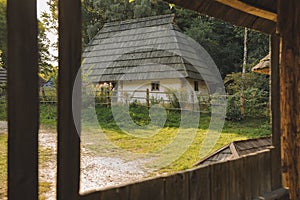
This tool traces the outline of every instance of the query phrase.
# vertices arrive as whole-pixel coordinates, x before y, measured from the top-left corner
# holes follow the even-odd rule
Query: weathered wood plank
[[[129,186],[130,192],[130,200],[154,200],[164,200],[164,191],[165,183],[164,178],[160,178],[162,177],[154,179],[153,179],[137,183],[133,184]]]
[[[279,0],[278,3],[278,10],[279,14],[278,19],[278,27],[280,35],[282,38],[282,47],[280,73],[280,100],[282,143],[282,153],[285,166],[287,170],[287,174],[286,178],[289,189],[291,199],[300,199],[300,144],[300,105],[299,101],[300,97],[300,34],[300,1],[296,0],[287,1]]]
[[[165,177],[165,199],[176,200],[190,199],[189,198],[189,173],[187,172],[183,173],[180,173]]]
[[[258,158],[257,154],[253,154],[251,155],[247,155],[249,156],[243,158],[244,162],[244,168],[242,176],[244,180],[241,184],[242,184],[242,188],[243,192],[242,195],[242,199],[249,200],[254,198],[258,196],[259,194],[259,181],[258,162]]]
[[[81,96],[80,91],[76,91],[76,98],[72,99],[73,85],[81,64],[81,43],[82,39],[81,34],[81,0],[64,0],[59,2],[59,63],[58,86],[58,123],[57,127],[58,131],[58,157],[57,163],[58,167],[57,182],[57,199],[61,199],[63,200],[70,199],[75,200],[79,198],[79,186],[80,164],[80,142],[79,137],[80,125],[76,126],[73,118],[72,105],[74,105],[79,108],[81,107]],[[80,119],[79,112],[77,117]]]
[[[189,173],[189,188],[190,200],[206,200],[210,199],[210,166],[205,166],[207,167],[202,167],[197,169],[191,170]]]
[[[38,199],[38,129],[39,125],[38,92],[38,58],[37,35],[37,27],[36,4],[36,0],[12,0],[7,1],[8,55],[8,196],[10,200],[25,199]]]
[[[277,14],[266,10],[249,5],[241,1],[237,0],[215,0],[217,1],[231,7],[242,11],[253,15],[256,16],[266,19],[276,22],[277,20]]]
[[[272,173],[271,176],[272,179],[271,186],[273,190],[281,187],[282,183],[281,178],[282,180],[281,171],[281,147],[280,140],[281,136],[280,125],[280,79],[279,75],[280,71],[279,66],[279,50],[280,40],[278,34],[273,34],[271,37],[271,101],[272,123],[272,145],[275,147],[271,151]]]
[[[229,191],[229,199],[243,199],[241,193],[241,189],[243,185],[242,181],[243,167],[243,159],[239,158],[240,159],[231,160],[229,163],[229,174],[228,172],[229,179],[229,183],[230,187],[228,191]]]
[[[262,31],[266,33],[271,34],[275,32],[276,24],[274,21],[263,18],[258,17],[254,15],[244,12],[240,9],[236,9],[224,4],[217,1],[207,0],[170,0],[165,0],[165,1],[176,4],[178,6],[185,7],[183,8],[194,10],[200,13],[221,19],[230,23],[240,26],[242,26]]]
[[[267,193],[271,191],[271,170],[270,155],[270,151],[268,150],[264,152],[258,154],[258,166],[259,178],[258,176],[259,181],[257,186],[259,187],[259,194],[263,194]]]
[[[79,199],[82,200],[100,200],[101,196],[101,191],[95,191],[97,192],[93,192],[86,194],[80,195]]]
[[[257,199],[262,200],[288,200],[290,199],[289,196],[288,190],[283,188],[279,188],[279,189],[273,191],[269,193],[264,194],[257,198]]]
[[[214,200],[225,199],[229,199],[228,195],[229,179],[228,174],[229,170],[229,166],[228,162],[222,162],[210,166],[211,168],[211,179],[210,177],[211,185],[211,199]]]
[[[100,200],[129,200],[129,186],[122,186],[122,187],[110,189],[108,190],[102,191],[101,194]]]

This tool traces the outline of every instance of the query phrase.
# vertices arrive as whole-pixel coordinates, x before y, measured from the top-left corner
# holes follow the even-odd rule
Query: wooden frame
[[[8,197],[10,200],[29,199],[33,200],[38,198],[38,144],[39,110],[38,87],[38,58],[37,27],[36,4],[36,0],[8,0],[7,7],[8,49],[8,137]]]
[[[238,10],[240,10],[247,13],[260,17],[266,19],[276,22],[277,20],[277,14],[272,12],[261,9],[247,4],[239,0],[216,0],[216,1],[228,6],[229,6]]]
[[[79,199],[80,155],[80,140],[79,136],[80,132],[80,126],[75,127],[75,121],[73,116],[72,105],[81,107],[81,92],[77,90],[75,95],[77,98],[72,99],[73,94],[72,93],[76,77],[79,72],[81,64],[81,50],[82,46],[81,31],[81,0],[63,0],[59,2],[59,63],[58,86],[58,122],[57,126],[58,134],[58,155],[57,170],[58,168],[57,177],[57,199],[70,199],[74,200]]]
[[[9,136],[8,145],[8,196],[10,200],[25,199],[31,200],[38,199],[38,138],[39,116],[38,85],[38,56],[37,33],[36,0],[9,0],[7,5],[8,27],[8,129]],[[296,200],[299,195],[299,171],[300,161],[299,157],[300,141],[299,132],[300,106],[298,102],[300,94],[299,90],[300,80],[299,54],[300,42],[299,30],[300,24],[299,15],[300,4],[298,0],[285,1],[281,0],[278,3],[278,26],[279,36],[273,32],[271,40],[272,51],[271,58],[272,68],[271,72],[272,80],[272,115],[273,143],[275,149],[250,156],[239,159],[235,161],[239,165],[238,169],[247,169],[257,171],[260,177],[267,176],[257,183],[266,187],[263,191],[255,191],[251,194],[254,198],[259,192],[273,190],[282,187],[281,176],[280,155],[282,154],[288,169],[287,175],[289,182],[291,198]],[[103,198],[110,199],[118,195],[121,200],[128,197],[128,190],[133,191],[130,195],[136,194],[135,198],[148,195],[141,192],[148,184],[142,183],[109,191],[80,196],[79,191],[80,147],[79,135],[73,120],[72,105],[80,105],[80,92],[76,93],[75,104],[72,98],[72,90],[76,76],[79,70],[81,62],[81,0],[64,0],[59,2],[59,61],[58,114],[58,166],[57,189],[57,199],[92,199]],[[223,195],[228,197],[228,191],[224,190],[220,186],[228,187],[228,176],[220,183],[215,181],[210,182],[211,186],[215,186],[213,195]],[[210,176],[218,173],[221,169],[227,172],[231,170],[230,166],[235,163],[225,163],[209,167]],[[173,179],[181,184],[186,181],[186,175],[179,174],[172,177],[165,177],[169,184],[173,184]],[[153,188],[158,182],[161,186],[165,178],[159,178],[155,180],[151,180],[149,192],[155,191],[163,188]],[[235,178],[232,182],[238,183],[242,171],[238,172],[231,171]],[[191,171],[189,176],[190,180],[193,175],[203,171]],[[244,188],[238,188],[243,184],[237,184],[237,189],[247,193]],[[271,177],[271,182],[263,185],[261,183]],[[282,44],[282,54],[280,50],[280,37]],[[267,170],[267,166],[271,166],[271,172]],[[224,191],[224,193],[217,193],[217,190]],[[260,168],[266,172],[261,174]],[[279,150],[282,143],[283,151]],[[282,140],[279,140],[282,132]],[[270,165],[266,163],[270,160]],[[221,2],[226,0],[217,0]]]

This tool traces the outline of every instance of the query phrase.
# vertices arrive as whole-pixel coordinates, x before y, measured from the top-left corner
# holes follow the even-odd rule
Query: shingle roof
[[[252,71],[255,72],[263,74],[269,74],[270,76],[271,60],[270,62],[271,58],[271,53],[270,53],[267,55],[263,58],[262,58],[258,64],[252,68]]]
[[[0,85],[2,83],[6,83],[7,79],[7,72],[4,68],[0,68]]]
[[[228,160],[240,157],[241,156],[260,151],[271,147],[272,143],[270,137],[263,137],[261,138],[251,139],[247,140],[235,141],[223,147],[217,151],[199,161],[196,165],[206,165],[221,161]]]
[[[105,81],[132,80],[145,80],[171,78],[191,78],[201,80],[206,80],[213,83],[219,81],[216,77],[217,71],[217,67],[205,49],[192,39],[180,32],[179,28],[174,22],[174,14],[169,15],[157,16],[110,23],[105,24],[104,26],[86,48],[83,54],[83,68],[94,82]]]

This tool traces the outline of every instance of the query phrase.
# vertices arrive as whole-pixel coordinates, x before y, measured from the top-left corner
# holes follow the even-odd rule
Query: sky
[[[48,7],[46,2],[48,1],[46,0],[37,0],[37,14],[39,19],[40,17],[43,12],[49,12],[49,7]],[[48,32],[47,35],[48,38],[50,39],[51,43],[55,42],[57,40],[57,36],[54,34],[50,32]],[[51,47],[50,52],[51,54],[56,56],[57,54],[57,50],[56,50],[52,48]],[[58,64],[55,62],[51,64],[56,65]]]

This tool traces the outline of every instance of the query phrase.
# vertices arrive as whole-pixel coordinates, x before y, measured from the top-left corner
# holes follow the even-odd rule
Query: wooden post
[[[76,129],[72,110],[72,102],[77,108],[81,108],[81,92],[76,90],[76,98],[72,99],[72,93],[75,80],[81,64],[81,47],[82,43],[81,30],[81,0],[63,0],[59,2],[59,64],[58,87],[58,155],[57,194],[57,199],[62,200],[75,200],[79,199],[79,186],[80,164],[80,142],[79,137],[80,125],[77,126],[78,130]],[[80,111],[76,117],[80,118]]]
[[[280,139],[281,135],[280,126],[280,99],[279,64],[279,42],[280,44],[279,37],[276,33],[271,36],[271,89],[270,87],[271,93],[271,108],[272,118],[271,116],[272,122],[272,144],[275,148],[271,150],[272,173],[271,175],[272,181],[271,185],[273,190],[277,189],[277,188],[281,187],[282,183],[281,178],[281,148]]]
[[[149,90],[147,87],[146,92],[146,105],[149,110],[150,107],[150,101],[149,94]]]
[[[36,0],[7,0],[8,44],[8,198],[11,200],[20,200],[18,199],[34,200],[38,199],[38,143],[39,111],[38,107],[39,103],[38,96],[38,58],[37,35],[37,27],[36,4]]]
[[[292,200],[300,199],[300,100],[300,33],[300,0],[289,0],[291,1],[278,0],[278,27],[282,43],[281,63],[280,70],[280,101],[282,141],[282,150],[283,159],[287,172],[287,186],[289,187],[290,197]]]

